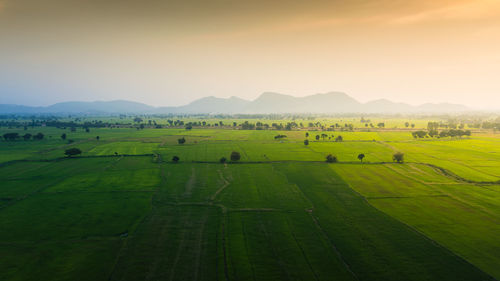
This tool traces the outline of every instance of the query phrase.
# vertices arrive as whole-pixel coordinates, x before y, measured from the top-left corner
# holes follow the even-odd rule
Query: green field
[[[500,138],[495,134],[476,133],[470,137],[439,139],[414,139],[408,130],[339,131],[284,131],[263,130],[151,128],[103,128],[72,132],[68,129],[28,127],[30,133],[44,132],[45,138],[39,141],[0,141],[0,280],[500,280]],[[64,150],[73,147],[82,149],[82,156],[64,157]],[[404,164],[394,163],[391,156],[397,151],[405,153]],[[387,121],[389,127],[403,127],[405,119]],[[325,163],[325,156],[331,153],[338,157],[339,163]],[[234,162],[228,160],[232,151],[240,152],[241,160]],[[2,128],[0,134],[25,131],[21,128],[8,129]],[[59,137],[63,133],[75,142],[69,143]],[[323,132],[329,136],[316,141],[315,136]],[[309,145],[304,145],[305,132],[309,133]],[[361,152],[366,156],[362,163],[356,158]],[[171,162],[173,155],[180,158],[179,164]],[[285,139],[275,140],[277,134],[287,135]],[[223,156],[228,159],[227,164],[218,163]],[[343,142],[332,141],[341,134]],[[177,140],[184,137],[187,143],[179,144]],[[418,119],[417,128],[426,124]],[[333,124],[341,120],[326,120]]]

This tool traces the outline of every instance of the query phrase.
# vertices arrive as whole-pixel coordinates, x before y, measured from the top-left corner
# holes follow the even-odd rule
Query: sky
[[[473,108],[500,109],[500,0],[328,0],[255,0],[251,1],[233,0],[0,0],[0,103],[47,105],[63,101],[130,100],[157,106],[171,106],[182,105],[205,96],[227,97],[236,96],[251,100],[268,91],[300,96],[331,91],[342,91],[363,102],[382,98],[412,104],[447,102],[464,104]]]

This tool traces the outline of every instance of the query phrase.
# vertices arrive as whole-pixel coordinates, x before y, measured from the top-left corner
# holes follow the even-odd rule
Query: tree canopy
[[[80,149],[76,148],[72,148],[65,150],[65,153],[63,153],[69,157],[76,156],[74,155],[79,155],[83,152]]]
[[[400,152],[397,152],[393,154],[393,161],[400,163],[403,163],[404,161],[404,153]]]
[[[236,161],[240,160],[241,156],[239,152],[233,151],[230,156],[231,161]]]
[[[331,154],[328,154],[326,157],[326,162],[330,163],[334,163],[338,162],[338,161],[337,157]]]

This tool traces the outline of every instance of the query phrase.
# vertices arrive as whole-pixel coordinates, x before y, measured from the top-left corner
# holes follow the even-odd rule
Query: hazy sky
[[[150,0],[0,0],[0,103],[13,103],[33,105],[45,105],[68,100],[103,100],[126,99],[159,106],[180,105],[204,96],[255,98],[266,90],[301,96],[320,92],[343,91],[361,101],[383,98],[414,104],[429,102],[454,102],[482,108],[500,108],[500,0],[351,0],[347,1],[295,0],[174,0],[170,1]]]

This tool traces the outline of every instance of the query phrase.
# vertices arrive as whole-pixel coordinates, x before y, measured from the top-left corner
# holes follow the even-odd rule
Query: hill
[[[256,99],[252,101],[245,100],[238,97],[218,98],[213,96],[201,98],[183,106],[173,107],[154,107],[141,103],[121,100],[111,101],[79,102],[67,102],[59,103],[46,107],[32,107],[20,105],[0,104],[0,114],[33,114],[37,113],[56,114],[116,114],[121,113],[194,114],[257,114],[280,113],[328,113],[332,114],[341,113],[440,113],[462,112],[469,110],[466,106],[456,104],[444,103],[436,104],[428,103],[418,106],[414,106],[403,103],[398,103],[383,99],[362,103],[342,92],[331,92],[300,97],[270,92],[265,92]]]

